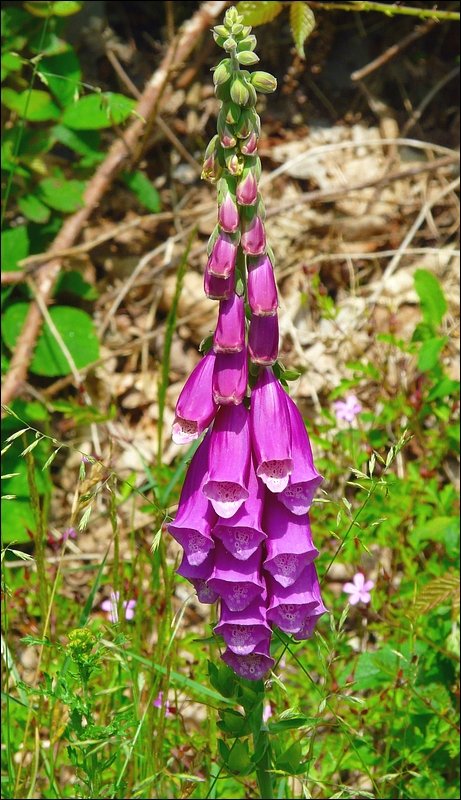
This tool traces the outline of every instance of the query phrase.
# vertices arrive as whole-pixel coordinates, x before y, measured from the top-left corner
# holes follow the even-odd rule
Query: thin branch
[[[362,68],[353,72],[350,77],[354,81],[358,81],[372,73],[391,60],[398,56],[409,46],[415,41],[427,34],[437,25],[437,21],[431,19],[424,24],[416,27],[413,31],[386,50],[378,57]]]

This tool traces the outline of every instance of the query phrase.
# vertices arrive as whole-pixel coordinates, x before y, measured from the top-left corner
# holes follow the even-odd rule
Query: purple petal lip
[[[249,222],[245,221],[241,238],[241,245],[244,253],[251,255],[259,255],[265,252],[266,246],[266,239],[264,225],[260,217],[256,214]]]
[[[219,542],[216,547],[215,566],[211,577],[208,582],[209,586],[221,596],[230,611],[242,611],[264,591],[264,583],[260,575],[261,553],[257,552],[245,561],[234,560]]]
[[[213,275],[220,278],[228,278],[233,274],[235,267],[237,251],[237,244],[235,238],[227,232],[221,231],[218,236],[215,242],[210,256],[207,263],[207,270]]]
[[[264,563],[264,570],[269,573],[285,588],[295,583],[306,566],[312,562],[319,554],[318,550],[313,545],[310,527],[307,516],[302,518],[293,514],[289,511],[272,496],[267,497],[264,510],[264,527],[268,535],[266,546],[267,557]]]
[[[278,305],[278,297],[273,267],[268,255],[265,254],[253,260],[249,259],[248,268],[248,279],[247,283],[248,293],[248,299],[251,310],[254,315],[265,316],[276,314]]]
[[[211,575],[214,565],[213,551],[211,551],[204,561],[199,565],[192,565],[188,560],[185,554],[180,565],[176,571],[180,575],[188,579],[194,587],[199,601],[205,604],[212,604],[218,599],[218,595],[209,586],[207,581]]]
[[[310,563],[301,573],[297,580],[288,587],[284,587],[274,580],[269,578],[270,596],[270,601],[267,613],[267,619],[273,622],[286,633],[296,633],[302,630],[305,619],[310,613],[314,613],[319,604],[319,590],[314,592],[314,584],[318,584],[315,567]]]
[[[214,351],[224,353],[239,352],[245,347],[245,313],[244,298],[234,293],[227,299],[221,301],[219,310],[218,321],[214,337]]]
[[[278,357],[279,341],[279,331],[277,315],[270,315],[264,316],[252,315],[249,332],[248,345],[249,354],[252,362],[264,366],[269,366],[275,363]]]
[[[238,655],[228,648],[222,656],[223,661],[241,677],[251,680],[261,680],[274,665],[274,660],[270,655],[270,638],[268,637],[259,643],[254,652],[247,655]]]
[[[286,402],[291,426],[292,440],[293,471],[290,477],[289,484],[279,498],[289,510],[296,514],[301,515],[308,511],[312,503],[315,493],[323,478],[315,469],[310,442],[302,416],[292,399],[286,394]]]
[[[217,406],[213,398],[212,389],[212,384],[215,360],[215,354],[211,351],[196,365],[186,382],[179,396],[176,406],[176,414],[172,430],[173,441],[178,444],[182,444],[190,442],[197,438],[210,424],[216,414]]]
[[[217,633],[222,635],[229,649],[239,655],[245,655],[253,652],[261,641],[272,632],[266,621],[264,600],[260,597],[248,605],[243,611],[233,612],[228,609],[224,601],[221,605],[221,613],[219,623],[213,630]]]
[[[247,488],[250,463],[250,442],[248,418],[248,412],[244,404],[221,406],[217,414],[212,428],[210,432],[210,445],[208,474],[202,489],[203,493],[210,501],[214,509],[219,516],[227,519],[233,516],[248,497],[249,493]],[[232,354],[225,358],[233,358]]]
[[[313,611],[309,612],[304,621],[302,626],[299,631],[295,633],[295,640],[302,640],[307,639],[312,636],[315,627],[318,620],[327,610],[324,605],[321,603],[313,609]]]
[[[257,474],[271,492],[281,492],[286,488],[293,467],[290,423],[285,398],[286,394],[270,369],[266,369],[261,371],[251,397],[250,423],[252,446],[255,461]]]
[[[218,405],[240,404],[245,396],[247,391],[248,377],[248,364],[246,347],[240,351],[232,353],[216,353],[215,369],[213,376],[213,399]]]
[[[250,460],[250,468],[248,484],[249,497],[239,509],[235,515],[225,521],[219,519],[212,532],[213,537],[220,539],[225,548],[237,559],[244,560],[250,557],[258,548],[262,541],[266,539],[266,534],[263,530],[261,524],[264,491],[261,483],[257,480],[253,465]]]

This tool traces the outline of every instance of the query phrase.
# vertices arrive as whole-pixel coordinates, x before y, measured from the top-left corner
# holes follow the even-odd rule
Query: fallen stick
[[[126,164],[132,152],[139,153],[143,136],[155,120],[160,100],[171,72],[187,59],[197,44],[201,33],[212,25],[229,4],[224,0],[218,2],[211,0],[202,5],[180,30],[176,39],[171,42],[161,63],[144,90],[136,109],[136,119],[124,133],[123,138],[114,140],[104,161],[98,168],[86,188],[83,207],[66,220],[48,251],[48,259],[36,273],[37,286],[44,304],[48,304],[61,266],[61,259],[54,254],[73,246],[87,221],[118,174]],[[28,368],[43,321],[43,316],[37,301],[32,301],[21,332],[18,338],[9,369],[5,377],[2,392],[3,403],[7,405],[14,399],[26,377]]]

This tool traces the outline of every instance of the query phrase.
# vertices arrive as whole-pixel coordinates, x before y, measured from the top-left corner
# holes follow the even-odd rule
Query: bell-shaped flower
[[[223,200],[220,204],[218,210],[218,221],[223,231],[230,233],[232,233],[238,230],[240,223],[239,214],[235,197],[229,192],[227,192]]]
[[[274,665],[275,661],[270,655],[270,635],[266,638],[260,641],[254,651],[247,655],[238,655],[229,648],[222,654],[222,660],[239,676],[249,680],[261,680]]]
[[[272,631],[266,620],[266,600],[265,593],[253,601],[242,611],[230,611],[223,600],[221,604],[221,609],[219,623],[214,629],[215,633],[221,635],[229,649],[239,655],[246,655],[254,651],[262,640],[267,638]]]
[[[239,352],[229,353],[216,353],[215,367],[213,375],[213,395],[215,402],[221,405],[227,405],[232,404],[237,405],[241,403],[246,394],[248,379],[248,364],[246,347]]]
[[[234,278],[233,274],[228,278],[220,278],[209,272],[208,265],[205,269],[204,278],[204,289],[206,296],[210,299],[218,300],[227,299],[234,293]]]
[[[250,441],[248,411],[243,404],[223,406],[219,409],[212,428],[207,436],[210,435],[210,447],[208,463],[208,474],[203,485],[203,493],[210,501],[214,509],[219,516],[227,519],[233,516],[250,494],[247,489],[250,463]],[[234,358],[230,354],[227,358]]]
[[[229,298],[220,302],[218,320],[214,336],[213,346],[215,352],[226,353],[239,352],[244,348],[245,342],[245,313],[244,298],[234,292]]]
[[[253,315],[264,316],[271,316],[277,313],[278,297],[273,266],[269,257],[266,253],[256,258],[248,258],[248,277],[247,281],[248,299],[251,310]]]
[[[319,553],[313,544],[310,526],[307,516],[295,516],[273,496],[267,496],[264,508],[264,528],[267,534],[266,549],[267,557],[263,565],[265,571],[269,573],[284,587],[290,586],[297,580],[303,569],[315,559]]]
[[[181,563],[176,572],[180,575],[188,580],[194,586],[199,601],[205,604],[213,604],[218,598],[217,593],[209,586],[207,581],[211,576],[214,566],[214,556],[212,550],[205,560],[199,565],[192,565],[184,554]]]
[[[279,334],[278,319],[277,315],[271,316],[261,316],[251,315],[248,343],[248,351],[252,362],[264,366],[269,366],[275,363],[278,357],[279,341]]]
[[[279,498],[286,507],[295,514],[303,515],[310,509],[315,493],[324,478],[315,470],[310,442],[301,413],[291,398],[286,396],[287,407],[290,419],[292,438],[293,471],[290,477],[288,485],[284,491],[280,494]]]
[[[287,587],[281,586],[278,581],[268,578],[269,598],[269,604],[266,618],[276,624],[279,628],[287,633],[299,633],[302,629],[306,618],[310,613],[314,613],[318,605],[318,598],[314,591],[314,583],[318,583],[316,572],[313,564],[309,564],[301,573],[295,582]]]
[[[214,400],[212,388],[213,382],[213,373],[215,361],[215,355],[211,350],[195,367],[186,382],[180,394],[176,405],[175,418],[172,428],[172,439],[177,444],[185,444],[197,439],[204,430],[209,426],[217,411],[217,405]]]
[[[211,531],[216,521],[216,514],[203,493],[203,486],[208,474],[209,462],[211,447],[211,431],[209,431],[195,453],[188,469],[181,493],[177,512],[175,518],[168,526],[169,532],[179,543],[183,548],[190,564],[196,566],[203,563],[215,544],[211,535]]]
[[[238,239],[225,231],[221,231],[215,241],[207,263],[207,269],[210,274],[220,278],[228,278],[234,274],[238,245]]]
[[[215,549],[215,566],[211,577],[208,582],[211,588],[216,591],[231,611],[242,611],[254,600],[264,592],[265,584],[261,577],[261,550],[257,551],[245,561],[234,559],[219,541]]]
[[[212,532],[214,538],[220,539],[227,551],[238,560],[246,560],[257,550],[262,541],[266,540],[266,534],[261,527],[263,504],[264,487],[261,482],[257,479],[251,459],[248,485],[249,497],[242,505],[234,516],[225,520],[219,518]]]
[[[265,252],[266,246],[266,238],[264,225],[260,216],[256,213],[251,215],[250,220],[245,216],[242,222],[242,227],[241,244],[243,252],[248,255],[259,255]]]
[[[286,487],[293,468],[290,425],[284,390],[270,369],[263,369],[260,374],[251,395],[250,420],[251,440],[257,476],[262,480],[271,492],[277,493],[283,491]]]

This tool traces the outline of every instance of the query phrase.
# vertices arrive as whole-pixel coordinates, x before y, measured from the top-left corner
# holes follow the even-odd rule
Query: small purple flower
[[[303,419],[296,405],[290,397],[286,394],[286,402],[291,425],[293,466],[293,470],[290,476],[289,483],[285,490],[281,493],[279,498],[284,505],[295,514],[303,515],[309,511],[316,491],[323,479],[314,466],[312,451],[309,439]]]
[[[219,207],[218,212],[218,221],[223,231],[230,233],[237,231],[240,223],[238,210],[235,198],[230,192],[228,192]]]
[[[231,611],[242,611],[264,591],[264,583],[261,577],[260,569],[261,565],[261,552],[257,551],[245,561],[234,559],[222,545],[221,543],[217,543],[215,551],[215,566],[212,576],[208,582],[210,587],[218,593]]]
[[[243,611],[231,611],[223,600],[221,607],[221,611],[219,623],[214,629],[216,633],[221,635],[230,650],[239,655],[246,655],[254,651],[260,642],[270,634],[271,630],[266,620],[265,595],[251,602]]]
[[[244,253],[248,255],[259,255],[264,253],[266,246],[266,239],[264,225],[259,215],[257,214],[253,214],[251,220],[245,219],[243,221],[243,229],[241,237],[241,245]]]
[[[362,406],[355,395],[351,394],[346,396],[345,400],[339,400],[333,403],[337,419],[346,421],[350,423],[354,422],[355,418],[362,410]]]
[[[264,254],[253,259],[248,258],[248,299],[251,310],[254,315],[265,316],[271,316],[276,314],[278,305],[278,298],[273,266],[268,255]]]
[[[247,390],[248,376],[248,366],[247,351],[245,347],[240,352],[228,353],[217,353],[213,378],[213,397],[215,402],[220,405],[240,404],[245,396]]]
[[[211,439],[211,431],[209,431],[195,453],[193,457],[185,478],[175,519],[168,526],[169,532],[179,543],[183,548],[189,562],[192,566],[197,566],[203,563],[210,552],[215,546],[210,532],[216,521],[216,515],[203,493],[203,485],[208,473],[209,455]]]
[[[365,577],[360,571],[353,576],[352,582],[347,582],[344,584],[343,591],[350,595],[349,600],[350,605],[355,605],[360,602],[367,604],[370,602],[371,598],[370,592],[373,588],[375,584],[373,580],[365,580]]]
[[[116,624],[119,620],[118,615],[118,605],[120,596],[119,592],[111,592],[110,597],[101,603],[100,608],[107,613],[111,622]],[[122,606],[124,613],[125,619],[129,620],[133,619],[135,614],[136,600],[131,599],[129,600],[123,601]]]
[[[233,516],[248,497],[248,481],[250,461],[250,441],[248,411],[242,403],[238,405],[222,406],[217,413],[211,432],[208,474],[203,486],[203,493],[210,501],[214,509],[219,516],[227,519]],[[232,355],[226,357],[232,359]]]
[[[61,537],[63,542],[68,540],[69,539],[76,539],[77,537],[77,532],[74,527],[69,527],[64,530]]]
[[[286,394],[270,369],[263,369],[260,374],[251,396],[250,423],[252,447],[256,466],[256,473],[271,492],[282,492],[286,487],[293,467],[290,423],[285,399]]]
[[[247,655],[238,655],[228,648],[222,656],[223,661],[241,677],[251,680],[261,680],[274,665],[274,660],[270,655],[270,635],[259,643],[254,651]]]
[[[153,702],[153,706],[160,709],[164,706],[165,713],[165,717],[172,717],[173,715],[169,701],[166,698],[165,704],[163,699],[164,697],[163,691],[159,691],[158,695]]]
[[[248,342],[248,350],[252,362],[264,366],[269,366],[275,363],[278,357],[279,341],[279,331],[277,315],[267,316],[260,316],[252,315],[250,323]]]
[[[263,707],[262,719],[263,723],[267,723],[269,719],[273,716],[271,704],[269,703],[265,703]]]
[[[282,586],[272,578],[268,580],[270,602],[267,613],[267,618],[277,625],[280,629],[288,633],[297,633],[302,629],[305,619],[318,605],[318,600],[314,593],[314,583],[318,583],[316,572],[313,564],[309,564],[301,573],[295,582],[289,586]]]
[[[236,237],[222,230],[215,241],[207,263],[207,269],[211,275],[220,278],[228,278],[233,275],[235,267],[238,244]]]
[[[234,516],[225,520],[219,518],[212,532],[213,536],[219,539],[232,556],[239,560],[246,560],[257,550],[259,546],[267,537],[261,526],[264,490],[261,482],[257,480],[251,459],[248,486],[249,496]]]
[[[239,352],[245,347],[245,313],[244,298],[234,292],[229,298],[220,302],[218,320],[213,343],[214,351],[225,353]]]
[[[268,535],[266,545],[267,557],[264,563],[264,570],[271,574],[283,587],[291,586],[298,578],[304,568],[318,556],[318,550],[314,547],[308,518],[294,515],[283,505],[276,500],[274,496],[268,496],[264,510],[264,528]]]
[[[172,439],[177,444],[185,444],[197,439],[210,424],[216,414],[217,406],[213,399],[212,386],[215,359],[215,355],[211,350],[196,366],[185,383],[177,401],[175,418],[172,428]]]

